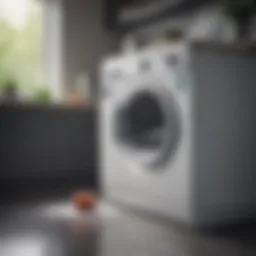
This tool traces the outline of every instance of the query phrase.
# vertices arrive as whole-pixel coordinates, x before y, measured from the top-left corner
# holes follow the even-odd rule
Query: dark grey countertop
[[[94,111],[95,107],[92,105],[83,103],[79,104],[71,104],[63,102],[63,103],[52,102],[46,103],[35,102],[31,101],[32,102],[26,101],[27,102],[17,101],[12,101],[14,102],[8,101],[1,101],[0,99],[0,107],[3,108],[8,109],[6,108],[12,109],[31,110],[59,110],[66,111],[70,110],[83,111]]]
[[[81,255],[86,256],[200,256],[223,256],[232,255],[251,256],[256,255],[255,230],[252,228],[246,231],[240,230],[233,231],[231,235],[217,234],[205,234],[167,225],[163,225],[119,209],[106,203],[101,203],[95,212],[84,214],[77,212],[67,200],[59,200],[55,201],[43,201],[32,203],[23,203],[15,204],[10,206],[0,207],[0,256],[12,255],[55,256],[77,256]]]

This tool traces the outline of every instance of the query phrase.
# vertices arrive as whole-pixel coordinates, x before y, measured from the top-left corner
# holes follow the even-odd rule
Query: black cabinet
[[[153,23],[162,19],[165,19],[179,15],[184,12],[190,10],[199,6],[206,3],[218,0],[103,0],[105,3],[104,9],[105,11],[105,22],[108,28],[116,32],[125,33],[137,28],[143,26]]]
[[[6,188],[14,189],[39,188],[44,189],[62,187],[97,187],[97,178],[96,139],[97,135],[96,122],[96,112],[94,109],[72,108],[56,106],[42,106],[23,105],[19,106],[2,106],[0,109],[0,185],[1,189]]]

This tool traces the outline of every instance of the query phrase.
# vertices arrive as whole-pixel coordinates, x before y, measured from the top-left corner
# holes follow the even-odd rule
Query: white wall
[[[63,17],[62,0],[42,0],[43,16],[43,71],[46,83],[50,88],[55,99],[57,100],[62,99],[63,95],[63,59],[62,61],[63,53]]]

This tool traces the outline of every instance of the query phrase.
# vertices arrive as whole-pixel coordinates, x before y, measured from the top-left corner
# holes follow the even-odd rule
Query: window
[[[48,95],[57,98],[60,94],[60,48],[60,40],[61,16],[59,5],[60,1],[18,0],[0,0],[0,89],[6,89],[11,84],[15,84],[19,97],[26,99],[31,99]]]

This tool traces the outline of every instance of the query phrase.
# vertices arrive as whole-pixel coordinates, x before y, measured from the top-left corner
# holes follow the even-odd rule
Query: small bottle
[[[76,81],[76,88],[77,92],[86,103],[87,104],[91,104],[91,89],[89,76],[85,71],[85,73],[78,75]]]

